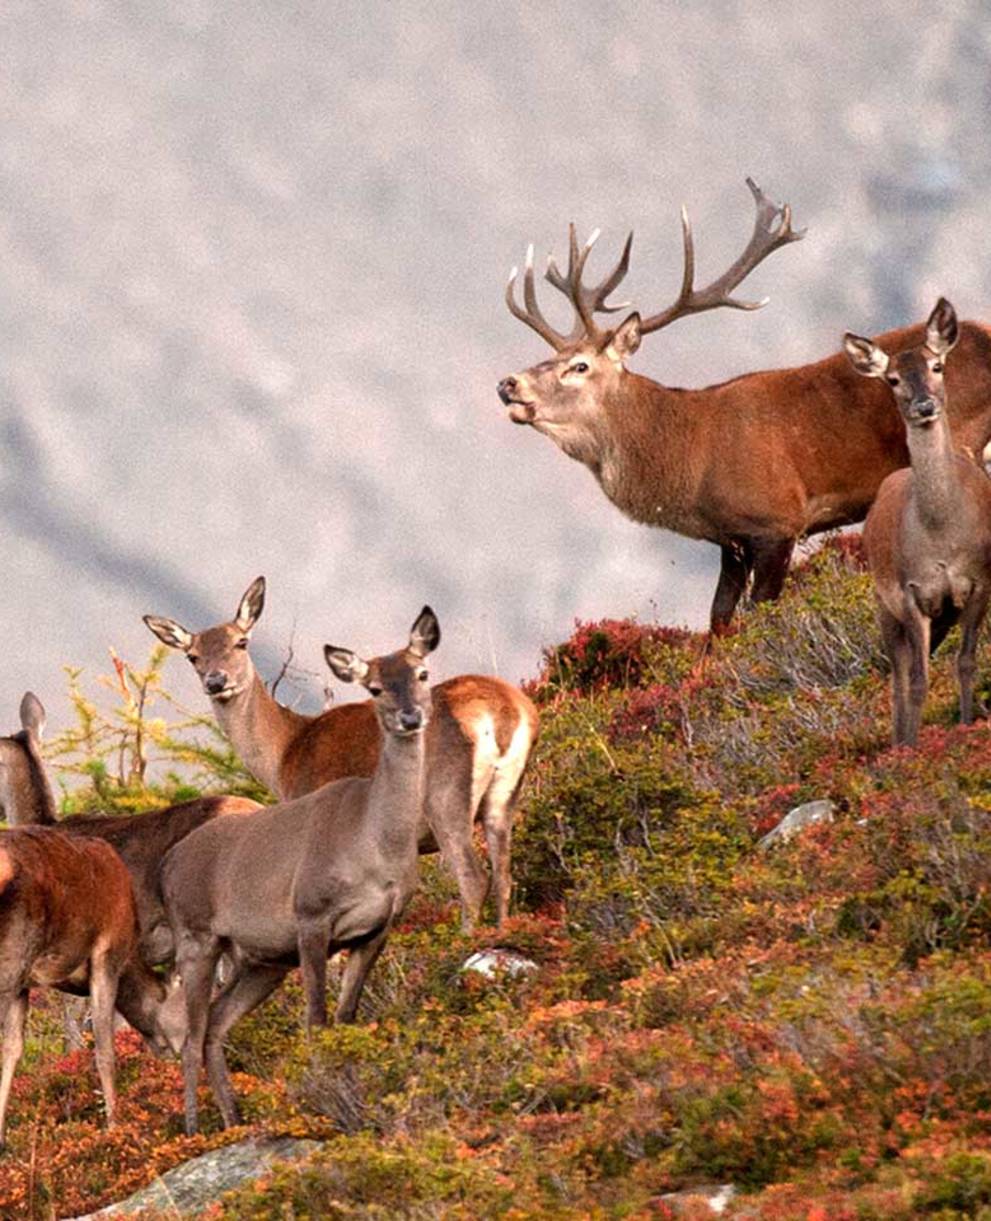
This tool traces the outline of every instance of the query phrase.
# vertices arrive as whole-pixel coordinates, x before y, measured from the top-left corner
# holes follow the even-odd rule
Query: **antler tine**
[[[685,265],[681,289],[673,305],[641,322],[641,333],[649,333],[660,329],[681,316],[723,306],[741,310],[756,310],[768,302],[766,298],[759,301],[747,301],[731,297],[731,293],[764,259],[781,246],[803,238],[806,230],[794,231],[791,222],[792,216],[790,204],[779,206],[767,197],[751,177],[745,181],[755,200],[756,214],[753,234],[741,255],[723,274],[702,289],[694,289],[694,245],[686,209],[682,209],[683,240]],[[779,218],[776,228],[773,223]]]
[[[612,313],[627,307],[629,303],[609,304],[607,299],[628,272],[633,233],[628,235],[617,264],[596,286],[586,286],[581,283],[585,267],[592,247],[601,233],[596,228],[579,251],[574,224],[569,227],[569,254],[567,275],[562,274],[553,256],[549,256],[545,276],[549,283],[565,295],[574,307],[577,316],[575,326],[569,338],[572,342],[585,335],[594,340],[601,339],[605,333],[594,322],[595,312]]]
[[[507,306],[512,314],[534,330],[558,352],[567,345],[567,339],[551,327],[540,310],[537,302],[534,282],[533,247],[532,242],[528,247],[524,271],[523,289],[524,309],[516,303],[515,287],[518,271],[516,267],[512,269],[506,289],[505,298]]]

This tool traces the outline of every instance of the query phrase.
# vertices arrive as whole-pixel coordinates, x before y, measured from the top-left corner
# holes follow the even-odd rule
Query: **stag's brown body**
[[[258,803],[245,798],[229,796],[202,797],[161,810],[127,816],[81,815],[58,820],[53,796],[41,755],[40,737],[44,724],[44,710],[34,694],[27,692],[21,703],[22,730],[0,740],[0,801],[6,821],[13,826],[39,825],[56,828],[67,835],[93,837],[109,843],[130,871],[139,920],[140,952],[146,963],[157,965],[170,962],[174,953],[173,937],[162,905],[159,870],[166,853],[185,836],[213,818],[260,808]]]
[[[497,925],[508,913],[511,888],[511,840],[513,816],[526,767],[538,732],[538,713],[532,702],[517,688],[497,678],[465,674],[432,687],[433,711],[426,736],[428,788],[418,839],[421,854],[440,851],[459,885],[464,923],[468,928],[479,918],[491,881],[475,850],[473,836],[476,823],[484,828],[491,866]],[[162,641],[185,652],[195,666],[221,726],[247,768],[281,800],[295,799],[339,778],[372,776],[380,756],[381,740],[372,701],[333,707],[315,717],[304,716],[278,703],[255,671],[247,650],[248,636],[264,606],[264,579],[259,577],[244,594],[234,620],[193,634],[172,620],[146,616],[145,622]]]
[[[685,273],[675,304],[647,318],[633,312],[615,329],[600,328],[593,315],[617,310],[606,301],[629,267],[630,240],[616,268],[597,286],[584,285],[582,276],[593,238],[579,253],[573,230],[567,276],[550,260],[547,277],[574,305],[577,324],[568,336],[553,330],[541,313],[536,301],[531,247],[524,279],[524,309],[514,299],[515,270],[507,292],[508,308],[556,349],[557,356],[503,380],[498,389],[512,420],[546,434],[568,455],[588,466],[607,496],[631,519],[717,544],[721,550],[721,571],[709,618],[713,631],[725,630],[752,576],[754,600],[775,598],[780,593],[796,541],[804,535],[862,520],[884,477],[908,462],[903,427],[883,388],[859,381],[840,352],[811,365],[751,373],[705,389],[676,390],[628,371],[625,365],[642,338],[682,316],[724,306],[753,310],[763,303],[733,299],[731,292],[768,254],[802,236],[792,230],[789,206],[778,208],[748,179],[758,207],[754,233],[742,256],[721,276],[700,290],[694,286],[694,246],[684,214]],[[950,384],[951,420],[957,444],[978,454],[991,437],[991,332],[978,323],[965,325]],[[892,353],[919,344],[922,329],[913,326],[880,337]]]
[[[19,828],[0,834],[0,1023],[3,1029],[3,1072],[0,1081],[0,1145],[3,1141],[6,1109],[14,1071],[21,1054],[29,987],[50,987],[91,996],[97,1065],[110,1122],[113,1118],[115,1099],[113,1071],[113,1011],[116,1005],[130,1022],[158,1047],[170,1045],[177,1051],[185,1029],[178,997],[170,1005],[165,986],[143,963],[137,950],[138,930],[136,906],[128,870],[109,844],[47,828]]]

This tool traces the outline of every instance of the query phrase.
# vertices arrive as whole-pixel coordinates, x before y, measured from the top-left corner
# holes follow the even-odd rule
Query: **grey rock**
[[[70,1221],[89,1221],[93,1218],[125,1217],[142,1209],[159,1209],[171,1216],[194,1217],[225,1192],[256,1179],[268,1171],[275,1162],[303,1160],[322,1146],[319,1141],[287,1137],[269,1139],[252,1138],[209,1152],[175,1167],[125,1200]]]
[[[805,828],[816,823],[834,821],[835,805],[829,799],[821,799],[802,804],[794,808],[768,833],[758,843],[758,848],[766,850],[778,843],[785,842]]]
[[[475,972],[487,978],[493,978],[500,974],[514,977],[532,974],[540,970],[535,962],[508,950],[495,948],[472,953],[461,967],[462,972]]]
[[[737,1194],[737,1188],[730,1183],[720,1185],[705,1185],[686,1190],[662,1195],[660,1199],[677,1213],[684,1206],[696,1203],[701,1200],[708,1204],[714,1216],[722,1214],[728,1205]]]

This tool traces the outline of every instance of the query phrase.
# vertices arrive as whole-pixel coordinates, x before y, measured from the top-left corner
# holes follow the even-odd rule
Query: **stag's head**
[[[341,681],[361,683],[372,698],[383,732],[398,737],[409,737],[422,732],[428,724],[431,706],[429,675],[424,659],[440,644],[440,629],[436,616],[429,606],[425,606],[413,624],[406,647],[394,653],[364,660],[350,650],[329,645],[325,645],[325,656],[330,669]]]
[[[906,426],[910,428],[929,428],[940,418],[945,408],[946,396],[944,377],[944,361],[959,339],[959,327],[955,310],[948,300],[941,297],[927,320],[925,344],[890,356],[869,339],[847,332],[844,337],[844,348],[853,368],[862,376],[883,379],[891,389]]]
[[[628,272],[632,238],[629,234],[617,265],[596,285],[583,284],[583,273],[598,230],[579,251],[573,224],[570,228],[568,270],[562,274],[552,256],[548,260],[546,279],[569,300],[575,315],[571,331],[565,334],[552,327],[539,308],[534,281],[533,246],[528,249],[523,278],[523,306],[516,299],[517,270],[513,268],[505,295],[509,312],[534,330],[555,350],[555,356],[501,381],[497,389],[514,423],[527,424],[548,435],[573,456],[588,459],[587,451],[596,449],[604,405],[626,375],[625,361],[636,352],[643,335],[662,329],[681,316],[720,307],[750,310],[760,308],[766,301],[742,301],[731,296],[733,289],[772,251],[805,235],[792,229],[790,206],[780,207],[768,200],[752,180],[746,179],[758,207],[753,235],[743,253],[724,274],[702,289],[694,287],[694,244],[686,210],[682,210],[684,269],[681,290],[673,305],[646,318],[632,311],[616,327],[600,327],[594,315],[621,313],[629,304],[609,304],[608,299]]]
[[[184,652],[200,679],[206,695],[220,703],[226,703],[250,687],[256,674],[248,652],[251,631],[263,611],[265,592],[265,578],[259,576],[249,587],[240,601],[235,616],[232,620],[193,634],[174,620],[148,615],[143,617],[146,624],[162,643]]]

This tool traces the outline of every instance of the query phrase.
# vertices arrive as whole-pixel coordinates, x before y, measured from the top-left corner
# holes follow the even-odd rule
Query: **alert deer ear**
[[[24,730],[40,739],[43,734],[46,722],[46,712],[42,703],[32,691],[26,691],[20,705],[20,721]]]
[[[234,622],[238,629],[245,633],[249,632],[261,615],[264,605],[266,584],[264,576],[259,576],[251,584],[240,601]]]
[[[610,355],[622,361],[633,355],[639,348],[642,336],[640,313],[634,312],[617,328],[607,345],[607,350]]]
[[[328,645],[324,645],[324,654],[328,665],[337,678],[345,682],[363,682],[369,671],[369,665],[350,650]]]
[[[937,356],[945,356],[956,344],[959,338],[959,325],[954,307],[946,298],[940,297],[926,324],[926,347]]]
[[[429,606],[424,606],[411,629],[408,650],[419,658],[423,658],[436,649],[440,642],[440,628],[435,614]]]
[[[849,360],[856,372],[866,377],[883,377],[889,365],[889,356],[869,339],[847,332],[844,336],[844,349]]]
[[[143,620],[148,627],[158,638],[161,642],[172,648],[187,652],[192,644],[193,637],[186,629],[173,620],[149,615],[144,615]]]

